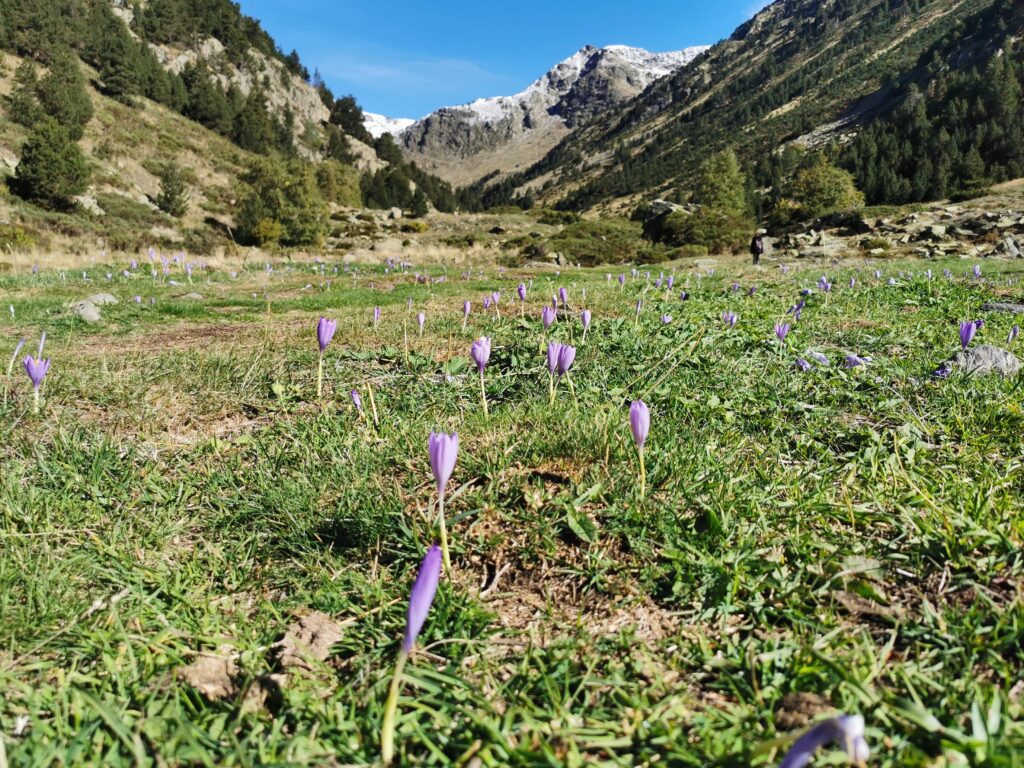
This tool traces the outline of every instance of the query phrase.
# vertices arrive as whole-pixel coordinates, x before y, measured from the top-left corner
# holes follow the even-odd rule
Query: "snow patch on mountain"
[[[405,129],[417,121],[405,118],[390,118],[386,116],[374,113],[364,112],[364,116],[363,125],[373,138],[378,138],[384,134],[389,133],[397,137]]]

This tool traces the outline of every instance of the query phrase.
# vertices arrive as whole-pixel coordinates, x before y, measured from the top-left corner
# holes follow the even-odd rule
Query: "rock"
[[[202,300],[203,298],[202,294],[195,292],[190,292],[179,297],[180,299],[193,301],[194,300]]]
[[[993,302],[982,305],[982,311],[997,312],[1002,312],[1016,314],[1024,314],[1024,304],[1008,302]]]
[[[390,209],[388,213],[388,218],[391,220],[399,220],[403,218],[403,213],[402,209],[398,207],[395,207]]]
[[[502,235],[507,233],[506,228],[501,226],[493,226],[489,231],[490,234],[495,235]]]
[[[990,345],[978,345],[959,353],[948,361],[935,373],[940,376],[946,375],[955,369],[970,374],[987,375],[993,373],[998,373],[1005,377],[1017,375],[1021,368],[1021,362],[1014,354],[1006,350]]]
[[[934,224],[924,228],[918,235],[918,240],[925,240],[938,241],[946,239],[948,230],[945,225]]]
[[[96,323],[102,320],[101,314],[97,306],[88,300],[71,303],[71,309],[79,318],[88,323]]]
[[[98,293],[88,297],[83,301],[90,302],[96,306],[115,305],[119,303],[117,298],[111,294],[107,293]]]
[[[570,265],[569,261],[561,252],[556,252],[551,256],[555,264],[561,267],[565,267]]]
[[[83,195],[72,198],[77,206],[89,213],[96,216],[104,216],[105,212],[99,205],[97,200],[92,197]]]
[[[1024,251],[1016,238],[1012,235],[1007,235],[1001,239],[992,252],[992,255],[1008,256],[1015,258],[1020,258],[1024,257]]]

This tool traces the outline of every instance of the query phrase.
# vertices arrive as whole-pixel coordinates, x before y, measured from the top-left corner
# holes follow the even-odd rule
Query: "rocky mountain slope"
[[[538,162],[512,180],[519,189],[545,187],[544,200],[579,209],[603,205],[622,208],[641,196],[652,197],[683,189],[702,160],[715,151],[732,146],[750,168],[790,142],[809,144],[831,139],[846,140],[860,122],[881,113],[888,107],[881,95],[868,102],[865,98],[885,92],[895,80],[916,68],[920,55],[946,35],[953,35],[963,21],[993,5],[993,0],[777,0],[692,64],[659,81],[633,99],[568,136]]]
[[[520,93],[510,96],[481,99],[462,106],[445,107],[415,122],[401,131],[398,137],[404,148],[418,164],[454,182],[469,183],[489,174],[524,169],[539,159],[560,140],[593,118],[636,97],[657,80],[672,74],[696,58],[706,48],[698,47],[664,53],[653,53],[641,49],[615,45],[602,48],[586,46],[556,66]]]

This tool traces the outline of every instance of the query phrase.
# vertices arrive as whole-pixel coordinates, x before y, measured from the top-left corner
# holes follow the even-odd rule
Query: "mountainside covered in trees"
[[[830,143],[845,145],[858,135],[852,146],[828,150],[853,171],[872,202],[896,202],[940,195],[989,178],[996,180],[1018,172],[1019,162],[1011,145],[1020,125],[1020,101],[1013,98],[1020,81],[1021,5],[1010,0],[778,0],[685,68],[661,80],[632,101],[568,137],[529,170],[491,186],[485,181],[473,190],[487,203],[499,203],[532,188],[546,201],[572,210],[659,196],[685,197],[702,162],[715,152],[732,147],[757,187],[770,187],[801,152],[782,152],[783,148],[825,150]],[[955,146],[950,168],[931,172],[931,182],[907,178],[923,175],[912,167],[919,150],[935,158],[941,147]],[[916,116],[908,124],[900,110]]]
[[[0,174],[13,196],[0,191],[0,225],[21,233],[21,223],[67,234],[97,233],[99,247],[137,247],[143,237],[208,250],[216,241],[292,247],[321,244],[330,231],[327,213],[335,206],[390,208],[396,205],[420,216],[433,206],[452,211],[457,203],[451,187],[408,163],[388,136],[376,139],[364,129],[362,111],[352,96],[336,97],[316,73],[311,75],[296,52],[284,54],[260,25],[229,0],[0,0]]]

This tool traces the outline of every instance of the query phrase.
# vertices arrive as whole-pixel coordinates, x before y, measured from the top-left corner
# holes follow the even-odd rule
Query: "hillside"
[[[537,164],[513,179],[515,188],[544,187],[543,199],[576,209],[600,205],[617,207],[638,197],[664,195],[685,186],[702,160],[717,150],[733,146],[750,168],[790,141],[809,146],[833,138],[845,139],[862,123],[895,107],[893,86],[918,68],[920,57],[948,35],[955,40],[959,26],[994,5],[993,0],[778,0],[688,66],[662,80],[599,122],[585,127],[565,139]],[[997,19],[977,33],[995,42],[1013,37]],[[771,178],[765,162],[757,180],[763,183]],[[992,53],[999,44],[974,47]],[[1010,11],[1014,3],[1002,3]]]

